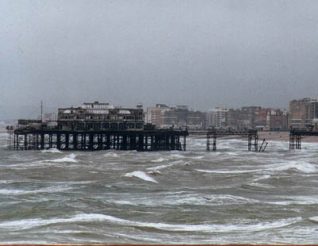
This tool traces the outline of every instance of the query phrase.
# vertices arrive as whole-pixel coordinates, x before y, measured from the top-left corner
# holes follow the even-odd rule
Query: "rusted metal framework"
[[[156,151],[162,150],[175,150],[186,151],[186,138],[189,133],[185,130],[157,130],[155,129],[151,130],[129,131],[77,131],[49,130],[40,130],[18,129],[14,131],[11,149],[20,150],[40,150],[54,148],[61,150],[79,150],[84,151],[107,150],[111,149],[118,150]]]
[[[252,149],[257,152],[259,151],[258,144],[258,131],[256,130],[244,130],[240,131],[226,130],[210,130],[206,132],[207,140],[206,147],[207,151],[213,150],[211,151],[216,151],[217,149],[217,139],[218,137],[231,136],[240,136],[247,137],[248,143],[248,151],[252,151]]]
[[[318,136],[318,131],[301,130],[297,129],[292,129],[291,131],[290,129],[289,142],[289,148],[290,150],[297,149],[301,149],[301,142],[303,137],[308,136]]]

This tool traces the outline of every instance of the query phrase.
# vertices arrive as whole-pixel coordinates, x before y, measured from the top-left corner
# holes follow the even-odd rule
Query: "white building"
[[[145,119],[146,123],[150,123],[155,125],[157,127],[162,127],[164,123],[164,114],[165,112],[171,110],[169,109],[171,108],[164,104],[156,104],[156,106],[154,107],[148,107],[147,110]]]
[[[213,109],[208,111],[207,114],[207,126],[210,127],[223,127],[227,126],[227,118],[228,112],[229,110],[223,107],[216,107]]]

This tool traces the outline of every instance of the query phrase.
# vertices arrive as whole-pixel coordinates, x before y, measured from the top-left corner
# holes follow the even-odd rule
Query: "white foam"
[[[157,163],[166,161],[167,159],[160,157],[160,158],[153,160],[150,161],[156,163]]]
[[[206,173],[210,173],[223,174],[229,174],[246,173],[252,173],[260,171],[263,171],[261,170],[257,170],[259,169],[253,170],[235,170],[231,171],[227,170],[209,170],[199,169],[195,169],[195,171]]]
[[[313,222],[318,222],[318,216],[314,216],[316,217],[310,217],[309,220]]]
[[[64,223],[69,223],[90,222],[103,221],[107,220],[108,221],[112,221],[116,223],[118,223],[122,222],[122,220],[114,217],[105,215],[97,214],[79,214],[72,217],[66,218],[59,218],[43,219],[39,218],[31,219],[27,219],[11,221],[4,222],[0,223],[0,227],[3,231],[3,229],[12,230],[24,230],[32,228],[37,227],[53,224]]]
[[[252,186],[262,188],[270,189],[275,187],[274,186],[266,184],[252,182],[252,183],[247,184],[250,186]]]
[[[271,178],[271,175],[263,175],[259,177],[254,179],[253,181],[256,182],[262,180]]]
[[[252,204],[259,203],[258,200],[237,196],[227,194],[223,195],[206,195],[194,193],[187,193],[181,192],[183,193],[169,194],[160,195],[152,196],[148,196],[147,198],[141,197],[131,197],[127,200],[116,200],[113,202],[120,204],[138,206],[158,207],[163,206],[178,206],[182,205],[199,206],[214,206],[231,205],[248,204]]]
[[[280,163],[268,165],[264,165],[264,169],[260,169],[232,170],[211,170],[199,169],[195,169],[195,171],[207,173],[225,174],[229,174],[250,173],[255,173],[267,171],[271,172],[284,171],[293,170],[297,170],[304,173],[316,173],[317,169],[315,165],[304,161],[289,161],[286,163]],[[267,176],[263,177],[262,179],[268,178]]]
[[[172,154],[169,156],[173,159],[180,159],[186,157],[180,154]]]
[[[271,169],[271,170],[284,171],[292,169],[295,169],[301,172],[306,173],[312,173],[317,172],[315,165],[304,161],[290,161],[286,163],[282,163],[276,164],[276,166],[272,168]]]
[[[55,148],[50,148],[52,149],[43,150],[40,152],[45,153],[61,153],[63,152]]]
[[[62,186],[53,186],[55,187],[50,187],[41,189],[31,190],[11,189],[0,189],[0,194],[5,195],[25,195],[30,194],[47,193],[51,193],[67,191],[73,188]]]
[[[298,217],[296,218],[284,219],[271,222],[267,222],[250,224],[195,224],[191,225],[179,224],[175,224],[153,223],[136,223],[135,227],[136,226],[147,227],[154,228],[166,231],[185,232],[201,232],[208,233],[215,232],[219,233],[226,232],[244,232],[249,231],[254,232],[266,230],[276,228],[284,227],[298,222],[302,220],[302,218]]]
[[[113,152],[109,152],[109,153],[104,154],[104,157],[109,157],[116,158],[120,156],[118,154]]]
[[[135,172],[127,173],[123,176],[128,177],[136,177],[138,178],[149,182],[158,183],[156,180],[149,176],[144,172],[140,171],[133,171]]]
[[[293,205],[314,205],[318,204],[318,197],[314,197],[310,196],[311,197],[304,196],[286,197],[281,197],[281,196],[278,198],[283,199],[287,199],[285,200],[276,201],[270,202],[266,202],[269,204],[280,205],[284,206]]]
[[[79,214],[72,217],[66,218],[59,218],[43,219],[39,218],[33,219],[28,219],[11,221],[7,221],[0,223],[1,230],[16,230],[18,231],[43,226],[62,223],[78,223],[101,222],[108,221],[116,224],[134,227],[153,228],[165,231],[184,232],[201,232],[205,233],[236,232],[244,232],[248,231],[253,232],[283,227],[296,223],[303,219],[300,217],[284,219],[274,221],[255,223],[255,221],[251,221],[250,223],[232,224],[173,224],[146,222],[142,222],[127,220],[108,215],[98,214]]]
[[[70,162],[75,163],[78,161],[76,160],[75,159],[76,155],[72,153],[71,154],[63,158],[52,160],[48,160],[51,162],[59,163],[66,162]]]
[[[192,157],[192,159],[199,160],[203,159],[205,157],[203,156],[194,156],[196,157]]]
[[[200,194],[187,194],[182,196],[178,195],[178,196],[165,197],[162,202],[165,205],[207,205],[214,206],[240,204],[245,204],[258,203],[259,201],[257,200],[236,196],[226,194],[222,195],[209,195],[203,196]]]
[[[167,168],[173,165],[174,164],[168,164],[166,165],[162,165],[153,167],[147,168],[147,170],[152,171],[159,171],[159,170]]]

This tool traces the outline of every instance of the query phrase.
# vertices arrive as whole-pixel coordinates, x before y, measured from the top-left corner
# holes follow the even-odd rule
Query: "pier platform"
[[[12,134],[10,148],[16,150],[41,150],[53,148],[66,151],[69,150],[74,151],[78,150],[85,151],[110,150],[108,149],[121,150],[154,151],[162,151],[175,150],[186,151],[186,138],[188,135],[188,130],[164,129],[138,130],[126,130],[86,131],[38,129],[15,129]]]

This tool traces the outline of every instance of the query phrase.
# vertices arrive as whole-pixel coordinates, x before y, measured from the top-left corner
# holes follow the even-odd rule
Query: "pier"
[[[189,131],[189,134],[193,136],[202,136],[206,137],[206,150],[209,151],[216,151],[217,149],[217,138],[228,137],[242,137],[247,138],[247,150],[249,151],[264,152],[266,148],[268,143],[264,139],[260,148],[258,146],[258,131],[254,129],[239,130],[221,129],[209,129],[211,130],[201,131]]]
[[[303,130],[297,129],[292,129],[290,130],[289,139],[289,148],[290,150],[297,149],[301,149],[301,142],[303,137],[310,136],[318,136],[318,131]]]
[[[159,130],[161,129],[131,131],[127,130],[103,131],[77,131],[55,130],[46,130],[36,129],[32,130],[24,129],[15,130],[11,139],[13,139],[13,143],[11,143],[11,149],[18,150],[41,150],[53,148],[60,150],[70,150],[74,151],[78,150],[85,151],[108,150],[126,150],[149,151],[158,151],[173,150],[186,151],[186,138],[189,133],[185,130],[175,130],[171,129]]]
[[[219,137],[232,136],[236,136],[247,137],[247,143],[248,151],[252,151],[252,146],[254,151],[258,152],[259,151],[258,146],[258,134],[257,130],[243,130],[239,131],[227,130],[210,130],[206,132],[207,136],[207,140],[206,147],[207,151],[211,151],[211,144],[212,146],[212,151],[216,151],[217,149],[217,138]],[[212,144],[211,142],[212,139]]]

